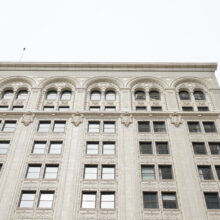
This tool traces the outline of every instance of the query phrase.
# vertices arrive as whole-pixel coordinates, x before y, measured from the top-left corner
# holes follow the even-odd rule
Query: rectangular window
[[[138,132],[150,132],[150,123],[146,121],[139,121],[138,124]]]
[[[217,192],[204,192],[205,199],[207,208],[210,209],[220,209],[220,205],[219,196]]]
[[[88,127],[88,131],[91,133],[99,133],[100,131],[100,122],[96,121],[91,121],[93,122],[89,122]]]
[[[32,152],[34,154],[41,154],[45,153],[46,143],[46,141],[36,141],[35,140],[34,145]]]
[[[193,111],[193,107],[189,106],[185,106],[181,108],[183,109],[181,110],[186,111]]]
[[[192,144],[193,146],[194,154],[198,154],[203,155],[207,154],[205,146],[205,143],[203,142],[193,142]]]
[[[139,142],[140,153],[143,154],[152,154],[153,153],[152,148],[152,142]]]
[[[83,192],[82,195],[82,203],[81,207],[83,208],[90,209],[94,209],[96,205],[96,192]]]
[[[16,111],[21,110],[25,107],[23,106],[13,106],[13,110]]]
[[[0,111],[3,111],[8,110],[8,106],[0,106]]]
[[[51,122],[49,121],[40,121],[38,127],[38,132],[49,132],[49,130]]]
[[[49,154],[61,154],[62,146],[63,142],[61,141],[51,141],[50,143]]]
[[[136,106],[136,111],[146,111],[147,109],[147,107],[145,106]]]
[[[106,122],[105,120],[104,125],[104,133],[115,133],[115,122]]]
[[[220,179],[220,166],[215,166],[216,171],[219,181]]]
[[[198,111],[209,111],[209,108],[206,106],[201,106],[203,107],[198,107]]]
[[[2,169],[3,164],[0,164],[0,172]]]
[[[209,145],[209,149],[210,147],[211,154],[218,155],[220,154],[220,142],[210,142],[208,143]]]
[[[7,152],[9,147],[10,141],[0,141],[0,154],[6,154]]]
[[[158,201],[158,197],[157,192],[144,192],[143,194],[143,198],[144,208],[148,208],[150,209],[155,208],[159,208]]]
[[[44,106],[43,109],[45,111],[53,111],[54,110],[54,106]]]
[[[16,121],[5,121],[3,128],[3,131],[6,132],[14,132],[15,130],[16,125]]]
[[[92,180],[93,179],[97,179],[98,167],[97,165],[85,165],[84,174],[84,179],[88,179]]]
[[[106,155],[111,155],[115,154],[115,142],[103,142],[103,154]]]
[[[169,151],[168,142],[156,142],[156,148],[157,154],[169,154]]]
[[[35,198],[36,192],[34,191],[22,191],[20,200],[19,205],[20,208],[33,208]]]
[[[65,128],[66,122],[64,121],[55,121],[54,123],[53,132],[65,132]]]
[[[114,106],[106,106],[105,109],[105,111],[110,111],[108,112],[116,111],[116,107]]]
[[[176,194],[175,192],[162,192],[162,196],[163,208],[168,209],[176,209],[178,207],[177,203]]]
[[[44,177],[46,179],[55,179],[57,178],[59,165],[55,164],[47,164],[45,168]]]
[[[115,193],[113,192],[101,192],[101,208],[104,209],[114,209],[115,207]]]
[[[64,112],[69,111],[70,107],[69,109],[69,106],[60,106],[59,109],[59,111]]]
[[[89,154],[94,155],[98,154],[99,148],[99,142],[87,142],[86,149],[86,154]]]
[[[53,204],[54,195],[54,191],[42,191],[41,190],[40,195],[38,206],[40,208],[52,208]]]
[[[103,165],[102,168],[102,179],[108,180],[113,179],[115,179],[115,166],[113,165]]]
[[[212,180],[213,178],[212,169],[211,171],[211,166],[198,166],[198,170],[199,174],[201,180]]]
[[[170,165],[159,165],[159,173],[160,179],[173,179],[172,168],[172,166]]]
[[[206,133],[212,133],[217,132],[215,125],[215,123],[213,122],[203,122],[204,129]]]
[[[29,163],[28,168],[26,175],[26,178],[29,179],[38,179],[40,176],[41,164],[30,164]]]
[[[142,165],[141,168],[142,179],[145,180],[154,180],[155,178],[155,170],[153,165]]]
[[[196,133],[200,133],[201,131],[200,125],[199,122],[187,122],[188,124],[189,132]]]
[[[90,106],[89,110],[93,112],[97,112],[100,111],[100,106]]]
[[[162,107],[160,106],[152,106],[151,109],[151,111],[162,111]]]
[[[154,132],[166,132],[166,129],[165,122],[156,121],[158,122],[153,122]]]

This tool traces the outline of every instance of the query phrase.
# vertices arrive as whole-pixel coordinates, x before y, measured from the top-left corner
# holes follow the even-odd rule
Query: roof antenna
[[[24,53],[26,49],[27,48],[23,48],[20,59],[19,58],[19,62],[22,60]]]

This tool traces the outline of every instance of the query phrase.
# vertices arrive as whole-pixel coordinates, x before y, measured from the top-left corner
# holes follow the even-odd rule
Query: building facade
[[[124,220],[220,220],[220,89],[214,74],[217,64],[211,63],[0,63],[0,207],[0,220],[9,220]]]

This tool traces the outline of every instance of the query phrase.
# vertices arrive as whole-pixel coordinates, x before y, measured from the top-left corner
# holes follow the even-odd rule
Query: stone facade
[[[220,196],[220,182],[217,170],[220,165],[220,150],[217,146],[220,142],[220,90],[214,74],[217,65],[210,63],[0,63],[0,162],[1,166],[0,177],[0,220],[54,219],[59,220],[170,220],[220,220],[220,210],[216,201],[216,208],[207,208],[204,194]],[[173,178],[163,178],[161,167],[171,167]],[[104,179],[102,170],[106,167],[114,170],[114,177]],[[58,167],[55,178],[46,178],[48,167]],[[157,148],[160,143],[167,143],[168,152],[159,152]],[[90,173],[94,178],[86,178],[86,167],[92,167],[97,173]],[[211,176],[204,176],[200,168],[211,168]],[[148,200],[150,192],[155,197],[154,203]],[[197,122],[192,125],[194,130],[189,131],[189,122]],[[197,152],[194,148],[196,144],[201,147]],[[148,148],[140,150],[141,144]],[[55,143],[52,154],[51,144]],[[83,201],[83,192],[87,195]],[[213,142],[215,149],[211,149]],[[34,170],[31,174],[30,167]],[[165,204],[167,199],[169,204]]]

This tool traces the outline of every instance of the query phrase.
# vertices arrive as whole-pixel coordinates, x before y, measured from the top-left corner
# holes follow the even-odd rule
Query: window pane
[[[40,174],[41,166],[40,164],[30,164],[28,167],[27,173],[26,176],[27,179],[35,179],[39,178]]]
[[[82,208],[95,208],[96,198],[96,193],[94,192],[83,192],[82,197]]]
[[[53,90],[51,90],[47,92],[47,94],[46,99],[49,100],[55,100],[57,96],[57,91]]]
[[[204,129],[206,133],[211,133],[216,132],[216,130],[215,123],[213,122],[203,122]]]
[[[212,180],[213,178],[212,169],[211,171],[211,166],[198,166],[199,175],[201,180]]]
[[[105,96],[106,100],[111,101],[115,100],[116,99],[116,95],[114,91],[107,91]]]
[[[100,111],[100,106],[91,106],[89,110],[93,112],[97,112]]]
[[[207,192],[207,193],[205,192],[204,194],[207,208],[210,209],[220,209],[220,207],[219,196],[217,192]]]
[[[33,149],[32,153],[37,154],[41,154],[45,153],[46,141],[36,141],[35,140]]]
[[[50,191],[46,192],[42,192],[40,193],[40,197],[38,207],[41,208],[52,208],[53,203],[54,193],[53,191],[48,192]]]
[[[201,142],[194,142],[192,143],[193,145],[193,149],[195,154],[206,154],[207,152],[206,153],[205,143]]]
[[[100,127],[100,122],[89,122],[88,127],[88,131],[92,133],[99,133]]]
[[[140,153],[143,154],[152,154],[153,153],[152,148],[152,143],[150,142],[140,142],[139,145],[140,149]]]
[[[114,179],[115,177],[115,166],[110,166],[104,165],[106,166],[102,166],[102,179]]]
[[[98,166],[96,165],[85,165],[84,174],[84,179],[97,179]]]
[[[93,91],[92,93],[91,91],[90,99],[94,101],[97,101],[101,99],[101,92],[99,91]]]
[[[201,130],[199,122],[188,122],[188,124],[189,132],[196,133],[202,132],[201,131]]]
[[[20,208],[32,208],[33,206],[36,192],[34,191],[24,191],[21,193],[21,197],[19,205]]]
[[[209,146],[210,148],[211,154],[217,155],[220,154],[220,143],[218,142],[209,142]]]
[[[1,98],[8,100],[12,99],[13,97],[13,90],[7,90],[3,93],[3,97]]]
[[[69,111],[70,107],[69,109],[69,106],[60,106],[59,109],[59,111],[64,112]]]
[[[116,111],[116,107],[114,106],[106,106],[105,109],[105,111]]]
[[[65,131],[65,127],[66,123],[65,121],[55,121],[54,124],[53,132],[64,132]]]
[[[138,124],[138,132],[150,132],[150,123],[148,122],[143,121],[139,121]]]
[[[98,154],[99,142],[87,142],[86,150],[86,154],[92,154],[93,155]]]
[[[182,110],[185,111],[193,111],[193,107],[189,106],[191,107],[185,106],[187,107],[182,107]]]
[[[65,90],[67,91],[63,91],[61,94],[61,100],[70,100],[71,99],[71,95],[72,95],[71,91]]]
[[[103,154],[107,155],[111,155],[115,154],[115,142],[103,142]]]
[[[16,111],[21,110],[25,107],[23,106],[13,106],[13,110]]]
[[[38,128],[38,132],[48,132],[50,127],[50,121],[40,121],[39,124]]]
[[[157,154],[169,154],[168,142],[156,142],[156,146]]]
[[[172,166],[170,165],[160,165],[159,167],[159,171],[160,179],[173,179],[172,170]]]
[[[205,96],[203,92],[201,91],[194,91],[194,94],[193,92],[195,100],[205,100]]]
[[[180,99],[183,100],[190,100],[190,96],[188,92],[186,91],[180,91],[179,94]]]
[[[58,171],[58,167],[60,166],[56,165],[46,165],[44,176],[45,179],[56,179],[57,177]]]
[[[115,122],[104,122],[104,133],[114,133],[115,131]]]
[[[177,207],[176,193],[170,193],[172,192],[168,193],[164,193],[164,191],[162,194],[163,208],[168,209],[176,209]]]
[[[157,91],[153,90],[152,92],[151,90],[149,94],[151,99],[158,100],[160,99],[160,93]]]
[[[7,152],[9,147],[10,141],[0,141],[0,154],[6,154]]]
[[[8,106],[0,106],[0,111],[8,110]]]
[[[158,203],[158,199],[157,192],[144,192],[143,195],[144,208],[159,208]]]
[[[62,145],[62,141],[53,141],[50,143],[50,147],[49,152],[51,154],[60,154],[61,153]]]
[[[154,130],[154,132],[166,132],[166,129],[165,122],[153,122]]]
[[[160,106],[152,106],[151,109],[151,111],[162,111],[162,107]]]
[[[145,106],[136,106],[136,110],[139,111],[146,111],[147,109],[147,107]]]
[[[141,172],[143,181],[144,180],[154,180],[155,178],[155,173],[154,166],[150,165],[151,166],[145,166],[145,165],[141,167]]]
[[[3,126],[3,131],[7,132],[11,132],[15,131],[16,123],[16,121],[5,121],[4,128]]]
[[[45,111],[53,111],[54,110],[54,106],[44,106],[43,109]]]
[[[19,91],[17,95],[17,99],[22,100],[23,100],[27,99],[28,93],[28,91],[26,90],[23,90]]]
[[[112,209],[116,206],[114,206],[115,194],[111,192],[102,192],[101,195],[101,208],[106,209]]]
[[[202,106],[204,107],[198,107],[198,111],[209,111],[209,108],[206,106]]]
[[[216,171],[219,181],[220,179],[220,166],[215,166]]]
[[[138,100],[145,100],[145,92],[143,91],[136,91],[135,94],[135,99]]]

